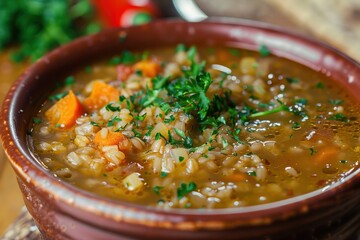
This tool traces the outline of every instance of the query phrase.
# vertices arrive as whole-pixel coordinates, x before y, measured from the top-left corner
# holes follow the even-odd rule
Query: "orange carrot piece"
[[[246,175],[243,173],[234,173],[234,174],[226,176],[225,175],[223,179],[226,181],[233,182],[241,182],[245,180],[246,179]]]
[[[94,81],[93,86],[91,94],[84,100],[83,104],[86,110],[89,111],[97,110],[103,107],[109,103],[111,101],[117,101],[119,98],[120,93],[119,92],[116,88],[101,81]]]
[[[78,118],[84,113],[83,108],[80,102],[76,96],[72,91],[69,91],[69,92],[66,96],[61,99],[45,112],[45,115],[49,122],[53,125],[58,126],[61,128],[66,129],[72,127],[75,123],[76,119]]]
[[[104,139],[101,132],[102,131],[100,131],[96,133],[93,140],[94,143],[100,146],[107,146],[114,145],[118,145],[121,143],[129,140],[126,136],[119,132],[117,132],[109,131],[106,137]],[[125,150],[123,149],[118,149],[123,151]]]
[[[151,78],[156,76],[160,71],[161,69],[160,65],[156,62],[149,60],[143,60],[137,63],[133,66],[135,70],[140,70],[144,76],[149,77]]]
[[[339,153],[340,152],[338,148],[334,147],[326,147],[326,148],[319,150],[316,154],[315,152],[314,156],[317,162],[325,162],[329,159],[331,159],[337,156]]]

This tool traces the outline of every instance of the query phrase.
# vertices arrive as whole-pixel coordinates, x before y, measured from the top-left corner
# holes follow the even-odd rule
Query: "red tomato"
[[[159,12],[154,3],[150,0],[92,0],[102,21],[104,22],[106,26],[113,27],[123,26],[137,25],[149,22],[154,18],[159,17]]]
[[[134,71],[134,69],[130,66],[121,64],[117,66],[117,79],[123,82],[127,80],[127,79]]]

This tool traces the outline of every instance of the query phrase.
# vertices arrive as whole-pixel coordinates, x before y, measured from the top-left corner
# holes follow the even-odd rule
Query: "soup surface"
[[[78,187],[110,198],[163,208],[230,208],[261,204],[285,199],[326,187],[344,178],[358,167],[360,154],[359,133],[359,108],[344,90],[330,81],[326,76],[284,59],[271,55],[265,45],[261,46],[258,53],[229,48],[198,48],[179,45],[175,48],[158,49],[136,53],[126,51],[106,61],[102,61],[75,72],[59,83],[55,94],[49,97],[33,121],[30,140],[35,154],[49,170],[58,177]]]

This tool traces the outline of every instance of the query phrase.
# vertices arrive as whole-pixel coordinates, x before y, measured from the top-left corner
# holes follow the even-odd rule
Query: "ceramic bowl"
[[[104,198],[76,188],[60,180],[44,169],[30,151],[27,136],[33,117],[55,86],[55,82],[76,69],[102,57],[121,52],[125,49],[132,50],[148,49],[180,43],[207,46],[228,46],[256,50],[262,44],[268,46],[273,54],[286,58],[322,72],[346,87],[351,95],[360,103],[360,67],[358,63],[333,48],[314,40],[266,24],[240,20],[217,19],[194,23],[177,20],[170,20],[154,22],[148,25],[108,30],[99,34],[78,39],[67,45],[53,51],[34,63],[14,84],[4,100],[1,115],[1,137],[4,147],[16,174],[27,207],[44,237],[50,239],[117,239],[121,238],[158,239],[263,239],[293,238],[304,239],[330,237],[338,239],[349,237],[359,229],[360,210],[360,169],[356,170],[343,181],[304,195],[273,203],[234,209],[202,210],[180,209],[162,210]]]

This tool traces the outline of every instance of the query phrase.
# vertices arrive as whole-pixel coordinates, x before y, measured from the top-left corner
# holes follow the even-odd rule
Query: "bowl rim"
[[[6,96],[3,103],[0,117],[1,125],[1,139],[6,153],[17,175],[29,183],[31,182],[43,191],[55,194],[58,201],[80,208],[85,211],[103,213],[106,218],[119,219],[119,214],[126,216],[120,221],[133,222],[149,225],[140,218],[156,221],[162,221],[164,216],[177,222],[185,221],[211,221],[207,216],[222,216],[231,222],[236,218],[241,222],[270,215],[275,216],[282,212],[288,211],[294,214],[308,212],[313,205],[329,197],[334,197],[352,186],[360,182],[360,168],[350,174],[344,182],[338,182],[325,188],[316,190],[309,193],[279,201],[258,205],[239,208],[217,209],[204,210],[200,209],[160,209],[107,198],[91,193],[73,186],[65,182],[61,182],[49,172],[36,163],[36,159],[27,160],[29,156],[20,144],[20,139],[15,135],[16,131],[13,117],[15,112],[20,110],[14,108],[13,102],[18,98],[24,90],[24,82],[31,76],[38,65],[55,58],[59,52],[72,48],[87,41],[94,36],[101,36],[107,33],[116,33],[130,29],[140,28],[143,26],[134,26],[126,28],[109,29],[95,35],[82,37],[56,49],[47,54],[32,65],[15,81]],[[185,24],[195,26],[203,24],[212,25],[232,25],[238,27],[250,27],[262,31],[271,31],[282,37],[287,37],[300,40],[304,43],[313,45],[331,52],[353,66],[360,69],[360,65],[356,61],[334,48],[322,42],[271,24],[248,20],[228,18],[210,18],[201,22],[190,23],[177,19],[157,20],[145,26],[150,26],[165,24]],[[86,206],[80,205],[86,201]],[[264,218],[262,222],[267,222]],[[171,217],[180,217],[175,219]]]

